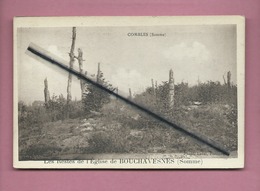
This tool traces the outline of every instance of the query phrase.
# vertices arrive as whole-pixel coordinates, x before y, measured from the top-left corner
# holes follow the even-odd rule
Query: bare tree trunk
[[[48,82],[46,77],[44,81],[44,87],[45,85],[44,91],[45,105],[48,106],[49,104],[50,96],[48,88]]]
[[[72,42],[70,52],[69,54],[70,58],[69,67],[72,68],[73,68],[73,66],[75,59],[74,51],[75,47],[76,33],[76,27],[73,27],[72,32]],[[72,98],[71,91],[72,75],[73,74],[69,73],[68,78],[67,93],[67,104],[69,104],[71,102]]]
[[[224,85],[226,85],[226,80],[224,75],[223,74]]]
[[[157,98],[158,85],[156,80],[155,82],[155,94]]]
[[[98,67],[97,76],[97,83],[100,83],[100,63],[98,63]]]
[[[174,96],[175,92],[174,87],[174,82],[173,71],[172,68],[169,72],[169,108],[172,109],[173,109],[174,105],[174,98],[175,94]]]
[[[155,88],[153,79],[151,79],[152,91],[153,96],[155,96]]]
[[[132,95],[131,88],[129,88],[129,99],[132,100]]]
[[[83,74],[83,53],[81,49],[79,47],[78,52],[78,57],[79,69],[79,73],[82,74]],[[80,78],[81,93],[81,97],[83,100],[84,87],[85,85],[83,80],[81,79]]]
[[[227,76],[227,82],[228,88],[231,88],[231,73],[232,72],[228,71]]]
[[[83,79],[82,81],[82,85],[81,83],[82,87],[81,85],[82,91],[82,101],[84,104],[84,100],[86,99],[86,96],[88,92],[88,86],[87,81],[86,83]],[[86,77],[87,75],[87,71],[86,70],[84,74],[85,74]]]

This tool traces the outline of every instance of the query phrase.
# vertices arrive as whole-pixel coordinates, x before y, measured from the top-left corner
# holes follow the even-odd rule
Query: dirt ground
[[[161,155],[166,154],[178,157],[186,156],[191,157],[201,156],[208,157],[224,157],[222,154],[207,146],[171,128],[166,127],[157,122],[140,119],[135,113],[126,117],[124,115],[124,121],[119,115],[115,116],[111,114],[105,115],[90,116],[85,118],[69,119],[61,121],[51,122],[40,124],[30,127],[24,128],[19,131],[19,144],[20,160],[66,159],[75,159],[108,158],[117,156],[134,157],[148,157],[152,155]],[[184,124],[192,130],[217,142],[231,153],[230,157],[235,157],[237,145],[236,133],[236,127],[230,123],[225,116],[225,108],[215,108],[216,112],[209,107],[197,108],[190,110],[186,108],[183,111],[182,118],[179,118],[180,123]],[[204,113],[209,113],[209,111],[214,112],[214,118],[210,115]]]

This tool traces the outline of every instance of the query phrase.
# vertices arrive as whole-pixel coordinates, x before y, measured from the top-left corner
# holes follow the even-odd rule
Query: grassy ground
[[[105,106],[100,115],[85,116],[86,118],[67,119],[67,120],[29,125],[19,125],[19,160],[67,159],[83,159],[88,156],[99,156],[103,154],[109,155],[120,154],[134,155],[139,154],[143,155],[161,153],[174,153],[178,154],[183,153],[193,155],[222,155],[213,149],[165,125],[160,122],[143,115],[141,115],[129,106],[115,105],[115,102]],[[195,107],[186,107],[178,108],[173,115],[173,120],[184,126],[189,130],[198,133],[211,139],[221,145],[227,150],[231,152],[236,152],[237,148],[237,127],[229,118],[231,109],[223,105],[216,105],[207,105]]]

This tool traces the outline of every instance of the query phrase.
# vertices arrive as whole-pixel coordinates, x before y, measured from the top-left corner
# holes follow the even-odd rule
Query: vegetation
[[[85,113],[88,114],[92,111],[99,112],[103,106],[105,104],[109,103],[111,97],[110,96],[110,95],[103,90],[91,84],[88,84],[88,91],[84,93],[83,100],[82,99],[83,104],[83,108]],[[116,90],[115,89],[111,84],[106,81],[104,77],[102,72],[100,71],[98,78],[98,83],[112,91]]]
[[[208,147],[192,139],[169,127],[124,103],[117,99],[113,99],[106,93],[89,84],[88,91],[83,101],[71,101],[69,106],[63,95],[53,95],[47,104],[35,106],[27,106],[23,102],[19,102],[18,106],[19,112],[19,132],[20,154],[21,160],[29,160],[49,158],[70,158],[76,154],[76,158],[84,158],[84,154],[121,153],[152,153],[156,152],[175,153],[193,153],[216,154],[216,152]],[[168,102],[168,82],[163,82],[156,87],[155,96],[152,87],[148,87],[145,91],[135,96],[132,100],[178,123],[192,131],[208,137],[223,146],[230,151],[237,151],[237,121],[236,86],[229,87],[216,82],[201,83],[195,86],[190,86],[186,83],[182,83],[175,85],[175,104],[174,108],[170,110],[167,106]],[[102,73],[100,82],[113,91],[113,88],[105,79]],[[93,111],[100,113],[100,116],[89,111]],[[200,101],[199,105],[193,104]],[[85,119],[84,123],[81,119]]]

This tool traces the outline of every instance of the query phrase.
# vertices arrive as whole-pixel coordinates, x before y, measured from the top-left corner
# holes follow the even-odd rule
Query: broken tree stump
[[[174,98],[175,94],[174,90],[175,92],[174,87],[174,81],[173,72],[172,68],[169,72],[169,109],[173,109],[174,105]]]
[[[48,106],[50,99],[50,94],[48,88],[48,82],[47,78],[45,78],[44,83],[44,91],[45,105]]]
[[[75,47],[76,33],[76,27],[73,27],[72,30],[72,42],[70,51],[69,55],[70,59],[69,66],[72,70],[73,66],[75,59],[74,51]],[[67,93],[67,104],[69,104],[70,103],[72,99],[71,90],[72,79],[72,75],[73,74],[69,73],[68,78]]]

